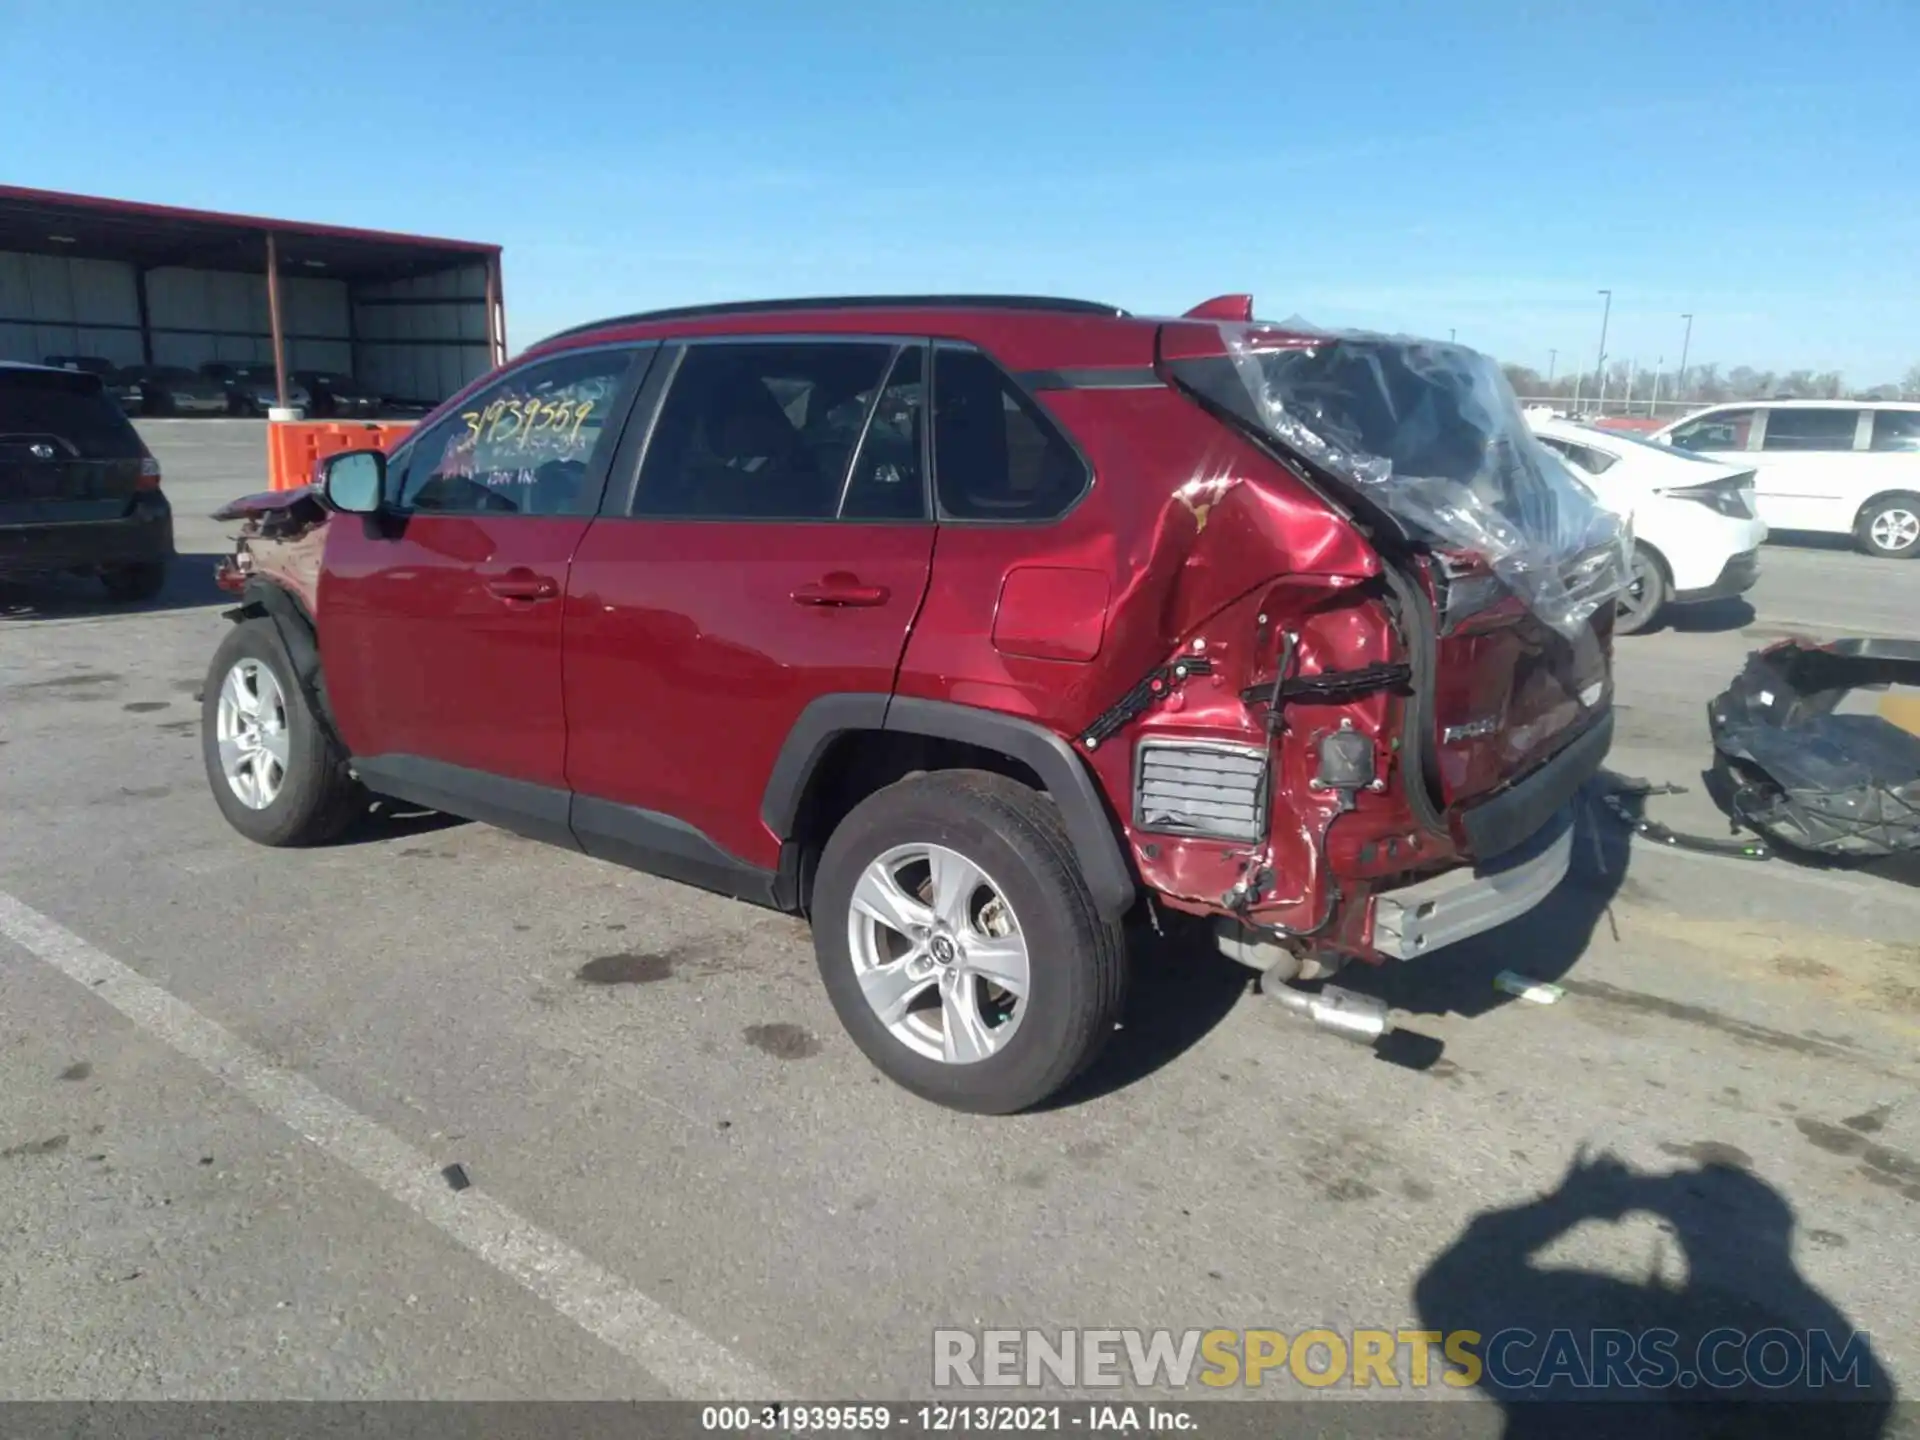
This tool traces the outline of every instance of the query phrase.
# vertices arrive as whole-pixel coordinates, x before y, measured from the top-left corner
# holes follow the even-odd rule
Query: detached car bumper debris
[[[1901,689],[1920,686],[1920,641],[1860,638],[1817,646],[1790,640],[1754,653],[1732,685],[1709,704],[1709,723],[1716,754],[1710,785],[1716,801],[1732,819],[1794,850],[1842,857],[1873,858],[1920,851],[1920,712],[1920,692],[1903,696]]]

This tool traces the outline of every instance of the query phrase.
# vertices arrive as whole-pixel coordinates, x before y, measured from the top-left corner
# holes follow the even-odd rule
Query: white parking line
[[[770,1399],[790,1393],[772,1378],[630,1284],[474,1187],[455,1193],[431,1157],[269,1059],[176,997],[18,900],[0,891],[0,935],[104,1000],[140,1028],[228,1084],[265,1112],[365,1178],[495,1269],[522,1285],[568,1319],[647,1370],[671,1393],[684,1399]]]

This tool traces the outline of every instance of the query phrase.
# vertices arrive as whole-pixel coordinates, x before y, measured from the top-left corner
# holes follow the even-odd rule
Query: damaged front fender
[[[213,520],[241,522],[233,553],[221,561],[216,570],[216,583],[229,593],[242,594],[252,581],[262,580],[284,588],[296,596],[308,614],[314,614],[327,525],[332,515],[312,485],[291,490],[262,492],[235,499],[212,514]]]

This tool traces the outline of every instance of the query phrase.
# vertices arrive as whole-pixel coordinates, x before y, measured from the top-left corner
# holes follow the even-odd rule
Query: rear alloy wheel
[[[867,1002],[894,1039],[920,1055],[954,1065],[974,1064],[994,1054],[1018,1032],[1030,986],[1030,955],[1014,911],[993,879],[965,856],[941,845],[897,845],[868,864],[855,887],[849,919],[849,947],[855,973]]]
[[[1059,1091],[1090,1063],[1119,1021],[1126,964],[1120,927],[1100,918],[1052,800],[1015,781],[982,772],[953,770],[904,780],[865,799],[835,830],[820,861],[811,904],[817,957],[830,999],[848,1033],[883,1073],[920,1096],[966,1112],[1001,1114],[1027,1109]]]
[[[366,805],[366,794],[348,772],[346,756],[312,713],[271,620],[260,617],[236,626],[217,650],[207,678],[202,702],[203,757],[216,803],[235,830],[258,843],[279,847],[313,846],[336,838]]]
[[[109,598],[116,602],[129,603],[144,601],[156,597],[164,587],[168,567],[163,560],[114,567],[104,570],[100,577]]]
[[[1617,634],[1638,634],[1656,627],[1667,601],[1668,591],[1664,570],[1658,558],[1644,546],[1636,546],[1633,552],[1628,589],[1619,596],[1614,629]]]
[[[1910,558],[1920,554],[1920,496],[1897,494],[1878,498],[1863,509],[1856,526],[1856,540],[1867,553],[1884,558]]]

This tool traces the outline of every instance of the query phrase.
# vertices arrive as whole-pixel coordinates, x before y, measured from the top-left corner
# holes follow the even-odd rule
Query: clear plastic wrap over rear
[[[1564,634],[1576,635],[1629,584],[1631,540],[1625,520],[1605,507],[1531,435],[1503,373],[1492,359],[1463,346],[1354,332],[1321,332],[1259,324],[1221,323],[1227,349],[1266,429],[1282,445],[1337,476],[1438,549],[1476,554],[1542,621]]]

